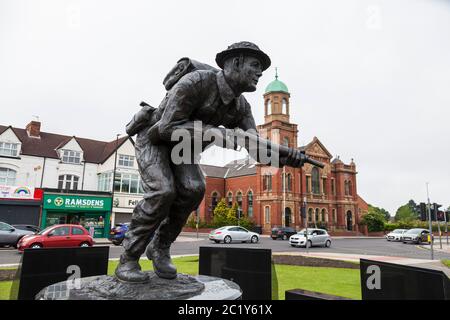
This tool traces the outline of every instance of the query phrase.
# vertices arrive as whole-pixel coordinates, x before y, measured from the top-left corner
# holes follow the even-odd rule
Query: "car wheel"
[[[37,243],[35,244],[33,244],[29,247],[32,249],[37,249],[42,248],[42,245]]]
[[[117,246],[120,246],[122,244],[122,240],[119,241],[115,240],[111,242],[113,243],[113,244]]]
[[[218,244],[219,242],[220,244],[220,240],[214,240],[214,242]]]
[[[327,240],[325,244],[325,247],[328,248],[331,246],[331,241],[329,240]]]
[[[230,236],[226,236],[224,239],[224,243],[228,243],[227,244],[231,243],[232,239]]]
[[[257,236],[255,235],[251,237],[251,243],[257,243],[259,240]]]
[[[90,244],[86,242],[84,242],[80,244],[80,247],[90,247]]]
[[[272,237],[272,240],[277,240],[277,238],[276,237]]]

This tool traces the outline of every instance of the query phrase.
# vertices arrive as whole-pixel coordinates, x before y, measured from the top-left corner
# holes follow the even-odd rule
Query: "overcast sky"
[[[279,68],[279,79],[287,84],[291,95],[291,122],[299,124],[299,143],[304,146],[316,135],[333,155],[338,155],[347,164],[353,157],[358,169],[358,192],[368,203],[386,208],[394,215],[397,208],[412,198],[418,202],[426,200],[426,182],[430,183],[430,200],[450,206],[450,0],[325,0],[303,1],[281,0],[191,1],[33,0],[0,0],[0,124],[22,127],[38,115],[44,131],[102,140],[114,140],[116,133],[124,133],[124,127],[143,100],[157,107],[165,92],[161,81],[178,59],[185,56],[214,65],[215,54],[234,42],[245,40],[254,42],[272,58],[272,67],[263,74],[257,92],[245,94],[252,106],[257,125],[263,123],[263,104],[262,95],[267,84],[274,79],[275,66]],[[220,164],[239,155],[214,151],[203,156],[203,163]]]

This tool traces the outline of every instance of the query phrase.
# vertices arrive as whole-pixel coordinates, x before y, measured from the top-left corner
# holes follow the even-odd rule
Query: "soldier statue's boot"
[[[146,254],[148,259],[152,260],[154,271],[160,278],[169,279],[173,279],[177,277],[177,270],[175,266],[172,262],[170,255],[170,243],[162,243],[159,241],[157,235],[149,244],[146,249]]]
[[[125,282],[138,283],[144,283],[149,281],[149,277],[148,273],[141,271],[141,267],[138,262],[139,259],[134,259],[130,257],[125,253],[123,253],[120,258],[119,263],[115,271],[115,274],[118,279]]]

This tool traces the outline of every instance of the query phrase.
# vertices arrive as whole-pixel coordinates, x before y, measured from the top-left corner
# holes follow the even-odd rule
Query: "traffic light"
[[[419,206],[420,212],[420,220],[422,221],[426,221],[427,219],[427,211],[426,204],[422,202],[422,204],[421,202]]]
[[[431,220],[433,221],[437,221],[437,219],[439,208],[443,205],[436,204],[438,203],[433,203],[431,210],[432,218]]]

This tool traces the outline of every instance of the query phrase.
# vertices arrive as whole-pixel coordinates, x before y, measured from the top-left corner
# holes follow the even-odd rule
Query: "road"
[[[383,239],[355,239],[343,238],[341,239],[333,239],[333,245],[329,248],[310,248],[310,252],[323,252],[353,254],[377,255],[403,257],[422,259],[430,259],[430,251],[411,244],[405,244],[397,242],[388,242]],[[172,255],[183,255],[198,254],[200,246],[222,246],[271,249],[274,252],[305,252],[305,248],[294,248],[289,245],[288,241],[276,240],[266,237],[261,237],[259,243],[255,244],[249,244],[235,243],[226,245],[222,244],[216,244],[208,240],[205,235],[200,235],[198,239],[193,235],[183,235],[178,238],[176,242],[172,245],[171,252]],[[10,264],[19,263],[22,255],[13,249],[0,248],[0,264]],[[118,258],[123,251],[123,247],[110,245],[110,258]],[[435,251],[435,259],[450,259],[450,254]]]

